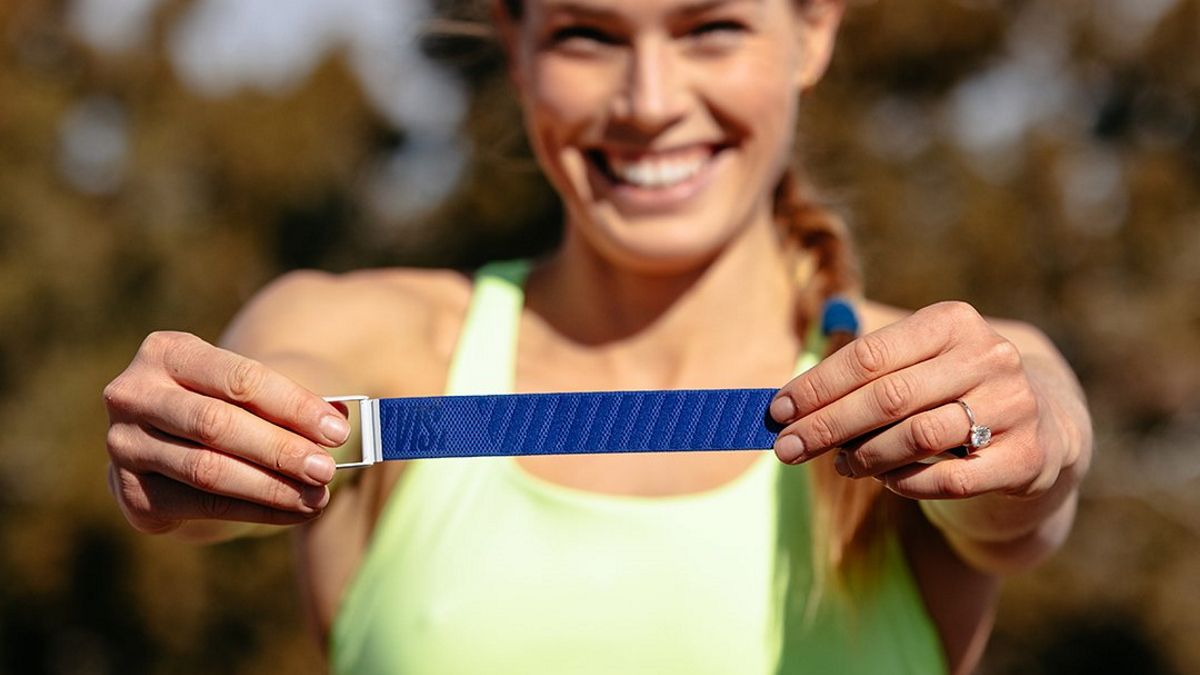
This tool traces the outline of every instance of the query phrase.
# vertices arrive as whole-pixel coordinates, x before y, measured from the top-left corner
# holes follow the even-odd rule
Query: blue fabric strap
[[[393,398],[377,400],[382,460],[455,457],[708,450],[770,449],[781,426],[769,418],[768,407],[777,389],[724,389],[706,390],[635,391]]]

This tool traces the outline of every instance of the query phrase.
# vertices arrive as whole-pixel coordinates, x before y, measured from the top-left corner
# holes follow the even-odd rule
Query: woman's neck
[[[603,371],[631,387],[715,386],[742,373],[753,380],[755,370],[777,373],[790,366],[798,344],[794,332],[793,292],[787,267],[770,220],[750,225],[708,263],[679,273],[645,273],[614,265],[580,237],[569,235],[557,254],[533,272],[528,285],[528,305],[549,336],[539,348],[556,350],[556,357],[599,358]]]

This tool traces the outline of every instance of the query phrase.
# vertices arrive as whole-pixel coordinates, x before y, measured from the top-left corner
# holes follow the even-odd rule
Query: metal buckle
[[[378,400],[362,395],[344,395],[323,397],[326,402],[340,402],[357,401],[359,405],[359,422],[361,437],[361,451],[359,461],[335,464],[337,469],[356,468],[367,467],[379,462],[383,461],[381,443],[379,431],[380,427]]]

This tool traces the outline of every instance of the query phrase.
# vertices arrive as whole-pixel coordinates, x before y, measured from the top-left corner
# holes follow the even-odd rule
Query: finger
[[[1015,494],[1026,490],[1038,477],[1038,471],[1029,462],[1014,460],[1015,444],[995,445],[960,459],[953,459],[931,464],[911,464],[879,476],[886,486],[895,493],[914,499],[962,499],[989,493]]]
[[[143,404],[136,412],[138,417],[163,433],[239,457],[288,477],[315,485],[323,485],[331,480],[335,472],[335,461],[324,449],[307,439],[227,402],[175,387],[163,387],[152,398],[153,405]]]
[[[260,504],[274,509],[307,512],[319,510],[325,506],[330,495],[325,485],[312,485],[286,479],[274,473],[235,457],[148,429],[132,423],[116,424],[110,432],[110,444],[121,448],[113,458],[121,467],[137,473],[157,473],[202,491]]]
[[[291,429],[317,443],[331,447],[341,445],[349,435],[349,427],[344,416],[334,407],[312,392],[259,362],[211,345],[193,337],[178,348],[163,351],[163,365],[174,380],[185,387],[201,394],[237,404],[281,426]]]
[[[140,474],[113,467],[110,471],[120,507],[126,518],[135,529],[147,533],[162,533],[177,529],[184,521],[207,519],[281,525],[297,524],[311,520],[320,514],[319,510],[302,513],[281,510],[201,491],[157,474]]]
[[[770,407],[770,415],[781,424],[788,424],[825,406],[869,382],[895,371],[931,358],[945,351],[953,334],[945,329],[942,317],[947,310],[939,304],[918,311],[911,316],[860,337],[781,387]]]
[[[858,478],[878,475],[965,445],[969,432],[969,423],[961,407],[953,402],[913,416],[858,445],[847,446],[844,451],[847,476]]]
[[[808,460],[832,448],[846,444],[864,435],[950,400],[959,392],[971,389],[979,384],[979,374],[943,364],[942,359],[934,358],[883,376],[853,391],[791,424],[781,431],[781,436],[793,436],[795,440],[786,442],[785,450],[794,454],[780,458],[790,463]]]

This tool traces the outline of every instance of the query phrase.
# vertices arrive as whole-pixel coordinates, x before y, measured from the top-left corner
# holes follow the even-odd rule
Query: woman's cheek
[[[606,101],[609,95],[605,70],[602,66],[581,65],[553,60],[536,70],[531,103],[548,122],[556,121],[568,128],[577,126],[583,121],[601,116],[606,108]]]
[[[734,104],[745,114],[759,115],[779,111],[797,93],[792,84],[782,56],[773,52],[754,58],[744,58],[733,60],[715,72],[709,71],[707,81],[719,88],[719,98]]]

